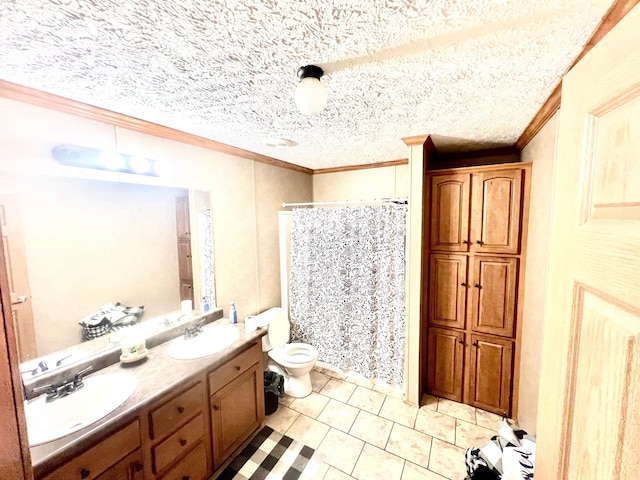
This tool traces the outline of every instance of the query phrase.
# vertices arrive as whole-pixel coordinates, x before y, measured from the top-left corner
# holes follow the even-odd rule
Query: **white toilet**
[[[290,339],[290,325],[288,316],[284,309],[277,307],[268,310],[257,316],[256,320],[257,326],[268,326],[268,334],[262,337],[263,349],[275,364],[269,362],[268,369],[275,371],[284,375],[285,379],[285,393],[296,398],[307,397],[313,390],[309,373],[316,363],[318,356],[317,348],[303,343],[287,343]]]

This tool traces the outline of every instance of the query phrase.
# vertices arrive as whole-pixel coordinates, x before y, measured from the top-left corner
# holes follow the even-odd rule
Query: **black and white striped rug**
[[[222,473],[218,476],[217,480],[308,480],[314,479],[322,463],[324,455],[305,445],[275,431],[269,427],[265,426]]]

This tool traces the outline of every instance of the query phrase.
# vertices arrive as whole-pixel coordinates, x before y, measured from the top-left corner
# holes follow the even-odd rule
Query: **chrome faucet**
[[[83,377],[92,370],[92,366],[89,366],[79,372],[71,379],[60,382],[62,383],[51,385],[46,385],[32,389],[35,392],[44,390],[47,396],[45,401],[49,402],[59,398],[62,398],[75,392],[84,386]]]
[[[195,322],[190,326],[185,327],[184,334],[185,339],[193,338],[199,335],[203,332],[203,328],[204,318],[201,318]]]

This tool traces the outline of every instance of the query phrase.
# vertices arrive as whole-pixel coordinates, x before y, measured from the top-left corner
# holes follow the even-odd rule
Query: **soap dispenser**
[[[231,324],[236,324],[237,322],[237,313],[236,309],[235,304],[236,303],[232,302],[230,304],[229,316],[229,320]]]
[[[204,296],[202,297],[201,306],[201,312],[205,313],[209,311],[209,304],[206,296]]]

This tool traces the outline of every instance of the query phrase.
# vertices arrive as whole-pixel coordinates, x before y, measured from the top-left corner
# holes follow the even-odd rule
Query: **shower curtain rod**
[[[291,207],[311,206],[324,205],[356,204],[369,203],[389,203],[404,204],[408,204],[408,198],[383,198],[367,200],[358,200],[336,201],[315,202],[293,203],[282,203],[282,208]]]

